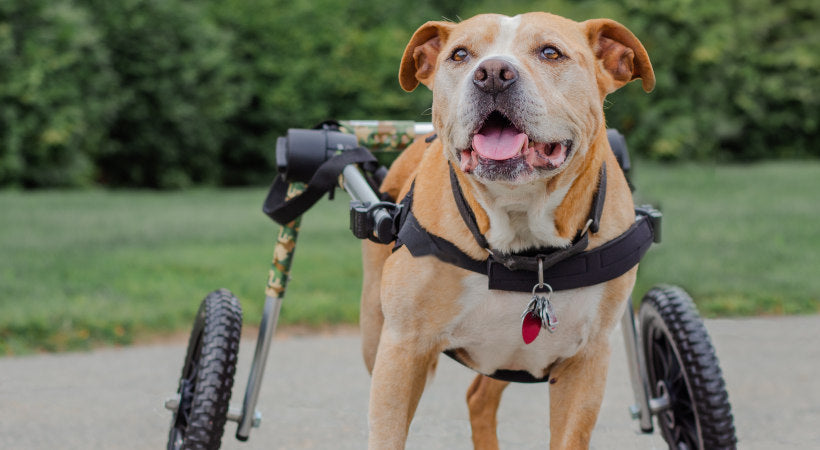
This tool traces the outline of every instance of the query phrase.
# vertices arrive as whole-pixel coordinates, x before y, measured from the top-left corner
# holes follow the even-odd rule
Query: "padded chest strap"
[[[568,249],[559,249],[550,253],[539,250],[526,255],[511,255],[505,259],[492,256],[482,261],[471,258],[450,241],[430,233],[422,227],[412,212],[413,186],[402,202],[406,215],[400,227],[394,250],[405,245],[414,257],[433,256],[442,261],[487,276],[489,289],[524,292],[531,292],[533,286],[538,283],[538,259],[547,256],[550,260],[544,264],[544,280],[556,291],[590,286],[613,279],[627,272],[637,264],[656,238],[660,236],[660,212],[648,207],[636,208],[636,220],[631,227],[619,236],[594,250],[583,251],[587,242],[584,238],[589,231],[583,232],[575,244]],[[600,217],[604,194],[600,187],[591,212],[593,223],[596,216]],[[477,225],[473,225],[474,230],[478,230]],[[469,221],[465,220],[470,229]],[[582,245],[582,250],[576,250]]]
[[[490,260],[503,266],[511,271],[536,271],[550,268],[557,263],[582,252],[588,247],[589,239],[589,232],[598,232],[606,194],[607,175],[605,162],[600,168],[598,187],[593,199],[589,217],[584,227],[569,246],[565,248],[545,248],[523,254],[508,254],[492,249],[485,237],[481,234],[473,212],[463,195],[457,176],[451,164],[450,167],[450,183],[457,207],[464,222],[473,235],[476,242],[490,254]]]

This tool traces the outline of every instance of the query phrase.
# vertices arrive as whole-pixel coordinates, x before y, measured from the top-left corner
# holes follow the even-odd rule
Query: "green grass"
[[[247,323],[259,323],[267,274],[277,227],[260,212],[265,189],[197,190],[166,193],[141,191],[0,192],[0,354],[85,348],[100,343],[126,343],[154,333],[187,330],[201,299],[214,288],[229,287],[241,299]],[[636,178],[641,200],[659,203],[664,211],[664,243],[650,250],[642,265],[636,297],[658,282],[685,286],[706,316],[815,313],[820,305],[820,201],[820,162],[788,162],[738,166],[636,164]],[[335,202],[323,201],[303,218],[302,230],[280,323],[287,324],[356,323],[361,272],[358,242],[347,229],[347,198],[341,194]]]
[[[265,189],[199,190],[168,193],[108,191],[51,192],[0,192],[0,354],[27,352],[33,349],[57,350],[83,348],[101,342],[126,343],[151,333],[183,330],[189,327],[201,299],[211,290],[222,287],[232,289],[242,301],[246,323],[258,323],[264,302],[264,292],[277,226],[260,212]],[[305,216],[281,322],[292,324],[356,323],[361,273],[359,243],[347,230],[347,200],[342,194],[337,202],[324,201]]]
[[[680,284],[690,292],[704,315],[710,316],[813,313],[820,307],[820,199],[820,161],[796,161],[745,165],[674,165],[639,164],[636,170],[637,200],[659,204],[664,213],[663,243],[650,250],[642,263],[636,292],[642,294],[654,283]]]

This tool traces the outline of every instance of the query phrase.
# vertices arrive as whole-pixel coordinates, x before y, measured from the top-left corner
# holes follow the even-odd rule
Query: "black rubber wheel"
[[[643,298],[639,314],[641,344],[647,365],[650,394],[657,398],[668,394],[670,402],[669,408],[657,413],[658,425],[670,449],[693,449],[704,450],[737,448],[732,412],[718,360],[706,329],[691,298],[682,288],[670,286],[653,287]]]
[[[193,326],[178,388],[179,404],[172,421],[167,449],[172,450],[212,450],[220,447],[228,410],[238,353],[242,319],[240,303],[230,291],[222,289],[210,293],[201,304]]]

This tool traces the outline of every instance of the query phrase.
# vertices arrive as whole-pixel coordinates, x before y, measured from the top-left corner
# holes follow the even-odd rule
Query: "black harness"
[[[539,268],[542,273],[544,282],[554,291],[573,289],[590,286],[611,280],[627,272],[637,264],[653,242],[660,242],[661,213],[649,205],[636,208],[636,220],[624,233],[603,245],[588,251],[589,235],[598,231],[606,195],[606,166],[602,165],[598,186],[587,222],[569,246],[564,248],[544,248],[509,254],[491,248],[485,237],[481,234],[473,212],[465,199],[453,167],[449,167],[452,193],[463,220],[476,241],[489,254],[485,260],[472,259],[454,244],[424,229],[412,212],[414,184],[398,206],[390,201],[373,205],[351,202],[351,229],[356,237],[387,243],[395,239],[394,251],[405,246],[414,257],[433,256],[444,262],[487,276],[489,289],[530,293],[539,281]],[[262,209],[275,221],[284,225],[306,211],[326,192],[331,192],[345,165],[357,163],[364,166],[365,172],[375,173],[375,159],[365,147],[345,150],[326,161],[314,174],[304,193],[294,198],[286,198],[288,184],[282,176],[276,178]],[[393,220],[391,233],[389,226],[385,236],[374,237],[373,208],[389,208]],[[549,377],[536,378],[526,371],[500,370],[487,376],[501,380],[519,382],[546,382]],[[608,132],[609,141],[623,170],[627,169],[629,162],[623,137],[616,132]],[[463,364],[454,351],[448,350],[444,353]],[[373,186],[379,186],[381,176],[367,181]],[[434,135],[425,140],[429,143],[435,139]]]
[[[412,212],[414,185],[401,202],[403,214],[399,214],[398,233],[394,251],[404,245],[414,257],[433,256],[442,261],[487,276],[489,289],[523,292],[530,292],[537,283],[539,266],[543,268],[543,280],[556,291],[590,286],[614,279],[632,269],[639,261],[659,235],[654,229],[660,225],[660,213],[649,207],[636,208],[636,220],[631,227],[619,236],[603,245],[587,251],[590,234],[598,231],[606,193],[606,166],[603,165],[600,173],[598,189],[585,227],[566,248],[542,248],[514,254],[507,254],[490,248],[486,239],[479,231],[474,214],[464,198],[454,170],[450,166],[450,181],[454,197],[462,218],[478,244],[488,252],[486,260],[476,260],[464,253],[454,244],[424,229]]]
[[[464,197],[454,169],[449,167],[452,193],[461,216],[477,243],[489,253],[485,260],[477,260],[464,253],[453,243],[424,229],[413,214],[412,207],[415,181],[402,201],[396,223],[397,235],[394,251],[403,246],[407,248],[414,257],[433,256],[446,263],[487,276],[489,289],[530,293],[539,281],[539,270],[543,270],[543,280],[555,291],[587,287],[614,279],[632,269],[641,259],[653,242],[660,242],[660,212],[649,206],[635,208],[636,220],[626,231],[614,239],[592,250],[586,250],[589,242],[589,234],[598,232],[606,194],[606,164],[600,170],[598,186],[586,225],[567,248],[542,248],[519,253],[508,254],[492,249],[480,231],[474,214]],[[549,373],[540,379],[523,370],[499,370],[486,376],[505,381],[527,383],[545,382],[549,380]],[[450,349],[443,352],[461,364],[469,367],[454,350]]]

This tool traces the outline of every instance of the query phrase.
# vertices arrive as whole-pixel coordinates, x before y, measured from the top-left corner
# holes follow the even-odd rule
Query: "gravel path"
[[[164,399],[174,392],[185,349],[183,342],[118,349],[104,349],[83,353],[0,358],[0,449],[164,449],[170,413],[162,407]],[[742,449],[820,449],[820,316],[707,321],[727,382]],[[234,439],[235,426],[229,422],[223,442],[224,449],[361,449],[366,443],[366,414],[369,379],[361,361],[358,336],[353,332],[330,335],[275,338],[258,409],[263,412],[262,427],[254,430],[245,444]],[[473,374],[443,356],[436,378],[424,394],[411,430],[408,449],[471,449],[464,394]],[[640,435],[626,410],[632,399],[619,331],[616,338],[606,397],[591,447],[598,449],[666,449],[660,435]],[[518,385],[508,388],[499,412],[501,448],[512,449],[546,448],[548,390],[542,385]],[[242,397],[254,342],[246,339],[242,344],[234,403]]]

